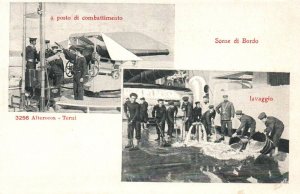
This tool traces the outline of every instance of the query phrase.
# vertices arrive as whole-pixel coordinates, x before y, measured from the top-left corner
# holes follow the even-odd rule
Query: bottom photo
[[[162,69],[123,69],[122,110],[122,169],[121,176],[123,182],[192,182],[215,183],[289,183],[289,100],[290,72],[213,71]]]

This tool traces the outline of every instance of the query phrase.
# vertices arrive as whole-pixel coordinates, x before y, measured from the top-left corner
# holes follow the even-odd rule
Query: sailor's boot
[[[128,143],[125,147],[126,148],[132,148],[133,146],[133,141],[134,140],[130,139],[129,138]]]

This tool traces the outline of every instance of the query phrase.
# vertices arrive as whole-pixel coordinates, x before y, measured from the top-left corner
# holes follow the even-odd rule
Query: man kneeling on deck
[[[240,120],[241,123],[239,127],[233,135],[232,137],[236,137],[236,136],[240,135],[242,138],[246,136],[246,134],[249,130],[250,128],[250,134],[247,139],[250,140],[252,136],[255,132],[256,127],[256,123],[255,119],[250,116],[249,116],[245,114],[240,110],[237,110],[236,113],[237,119]],[[244,141],[241,151],[245,149],[246,149],[247,143],[249,141],[245,142]]]
[[[276,118],[272,116],[267,116],[265,112],[263,112],[259,114],[258,119],[265,123],[266,127],[266,128],[264,131],[268,137],[272,140],[275,148],[275,153],[273,154],[277,155],[278,153],[278,147],[279,141],[284,130],[284,126],[283,122]]]
[[[139,147],[140,145],[141,133],[141,129],[139,117],[139,110],[140,106],[136,101],[137,97],[138,97],[136,93],[131,93],[130,96],[130,101],[128,102],[126,102],[126,106],[124,106],[124,113],[125,113],[128,120],[128,126],[127,130],[128,134],[128,144],[124,147],[127,148],[134,148],[133,139],[134,130],[135,130],[137,142],[137,146]]]

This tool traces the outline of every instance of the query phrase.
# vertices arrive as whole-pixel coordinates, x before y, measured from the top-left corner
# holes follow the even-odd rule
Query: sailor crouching
[[[208,108],[209,108],[203,115],[201,119],[201,121],[206,131],[207,137],[209,142],[209,140],[212,134],[213,129],[213,125],[216,114],[216,111],[214,109],[214,105],[209,105]]]
[[[278,153],[278,147],[279,141],[284,130],[284,126],[283,122],[275,117],[271,116],[267,116],[265,112],[263,112],[259,114],[258,119],[259,119],[264,123],[265,123],[266,128],[264,131],[266,134],[273,142],[275,150],[275,153],[273,154],[277,155]]]
[[[239,121],[240,119],[240,123],[241,122],[239,127],[236,131],[232,136],[233,137],[235,137],[239,135],[242,139],[243,145],[241,149],[239,150],[241,151],[245,150],[248,143],[248,142],[251,138],[255,132],[256,128],[256,123],[255,119],[248,115],[244,114],[241,110],[237,110],[236,112],[236,116]],[[249,130],[250,132],[250,134],[247,138],[247,134]]]

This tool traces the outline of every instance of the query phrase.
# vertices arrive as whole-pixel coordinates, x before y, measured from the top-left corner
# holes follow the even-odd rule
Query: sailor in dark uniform
[[[227,131],[228,136],[231,137],[232,135],[232,117],[233,119],[235,115],[235,111],[233,103],[228,100],[228,95],[223,95],[223,97],[224,101],[219,104],[216,108],[217,113],[220,114],[221,118],[221,136],[222,136],[217,142],[224,140],[225,133],[226,131],[226,126],[228,130]]]
[[[30,45],[27,46],[25,52],[26,65],[25,84],[26,87],[25,88],[30,94],[30,96],[33,96],[34,84],[36,83],[30,82],[30,77],[33,75],[35,75],[36,65],[39,60],[39,56],[36,49],[35,44],[36,46],[36,39],[38,38],[29,38]]]
[[[49,43],[50,45],[50,40],[45,40],[46,47],[45,52],[45,58],[47,58],[54,55],[55,54],[51,48],[50,49]]]
[[[210,109],[206,111],[202,116],[201,121],[206,131],[207,136],[208,140],[209,140],[209,139],[212,134],[212,130],[213,122],[215,118],[216,114],[216,110],[215,112],[214,107],[213,105],[209,105],[208,108]]]
[[[198,102],[195,102],[195,106],[193,110],[193,122],[201,122],[202,110],[200,103],[200,101],[196,101]],[[199,125],[195,125],[197,126],[194,126],[191,132],[192,138],[193,140],[195,137],[196,129],[199,135]]]
[[[140,114],[141,126],[145,129],[147,129],[148,115],[148,103],[146,102],[144,97],[140,98],[141,103],[140,104]]]
[[[30,46],[29,44],[26,48],[26,56],[25,54],[26,62],[26,69],[29,70],[27,69],[32,69],[36,70],[36,66],[38,59],[39,61],[39,56],[36,49],[35,44],[36,46],[36,39],[38,38],[29,38]]]
[[[137,146],[140,146],[141,134],[141,130],[139,114],[140,106],[136,101],[137,97],[138,97],[136,93],[131,93],[130,96],[130,100],[125,103],[124,105],[127,104],[124,107],[124,112],[128,120],[128,126],[127,130],[128,136],[128,144],[124,147],[127,148],[133,148],[134,146],[133,141],[134,131],[135,129],[135,136],[137,140]]]
[[[167,135],[168,133],[169,138],[172,138],[173,137],[172,134],[174,130],[174,125],[176,121],[176,117],[178,112],[178,108],[175,106],[174,105],[174,101],[169,101],[168,104],[169,106],[167,110],[167,114],[166,118],[168,127]]]
[[[158,102],[158,104],[153,107],[152,113],[152,117],[155,118],[156,123],[156,127],[158,138],[154,140],[156,141],[160,141],[160,136],[164,137],[165,128],[166,114],[166,108],[164,104],[164,100],[163,99],[159,99]]]
[[[77,100],[83,100],[84,92],[83,83],[84,85],[84,80],[87,76],[87,63],[85,58],[82,54],[81,55],[82,51],[81,47],[76,46],[72,45],[69,49],[70,50],[64,49],[63,50],[63,51],[66,57],[74,62],[73,65],[73,83],[74,99]]]
[[[237,119],[240,120],[241,123],[239,127],[233,135],[233,137],[238,136],[236,135],[241,135],[242,137],[246,136],[246,134],[250,129],[250,134],[248,138],[249,139],[251,139],[252,136],[255,132],[256,127],[256,123],[255,119],[250,116],[243,114],[241,110],[237,110],[236,113]]]
[[[263,112],[259,114],[258,119],[265,123],[266,128],[264,131],[268,137],[272,140],[275,148],[275,155],[279,154],[278,153],[278,149],[279,141],[284,130],[284,125],[282,121],[272,116],[267,116],[265,112]]]
[[[183,121],[185,124],[185,131],[188,131],[191,125],[192,125],[193,119],[193,109],[192,105],[189,101],[188,102],[189,98],[188,96],[185,96],[182,98],[183,102],[181,108],[184,114]]]
[[[129,98],[126,98],[124,104],[123,105],[124,111],[126,109],[127,111],[127,103],[131,102],[130,101]]]
[[[62,58],[61,59],[60,54],[61,50],[58,49],[58,46],[52,46],[52,51],[54,56],[55,54],[57,57],[56,59],[50,62],[49,61],[50,69],[49,76],[53,81],[53,86],[60,87],[64,80],[64,66]]]

